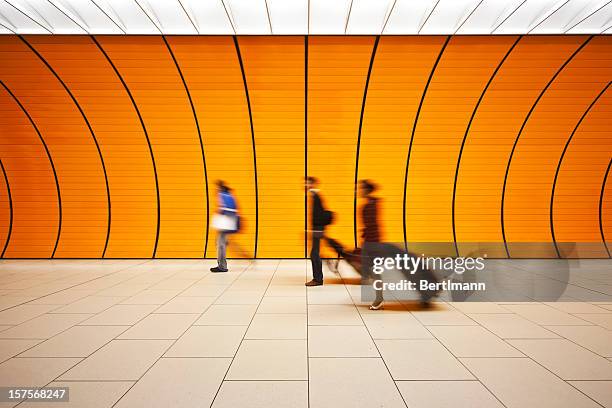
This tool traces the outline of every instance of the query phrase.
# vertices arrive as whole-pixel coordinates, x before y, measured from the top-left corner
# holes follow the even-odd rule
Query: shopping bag
[[[217,230],[222,231],[237,231],[237,221],[236,217],[228,215],[222,214],[214,214],[212,221],[212,227]]]

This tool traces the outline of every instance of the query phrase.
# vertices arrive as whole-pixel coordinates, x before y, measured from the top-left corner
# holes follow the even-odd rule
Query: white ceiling
[[[612,0],[0,0],[0,34],[7,34],[208,34],[394,34],[589,34],[612,33]]]

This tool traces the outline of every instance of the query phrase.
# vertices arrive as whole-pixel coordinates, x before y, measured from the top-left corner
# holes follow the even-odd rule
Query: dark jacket
[[[323,231],[325,222],[324,221],[325,216],[324,212],[324,208],[321,197],[316,191],[310,191],[313,199],[312,202],[311,225],[311,229],[315,231]]]
[[[362,220],[363,224],[362,237],[364,242],[380,242],[381,238],[380,233],[378,222],[378,198],[374,197],[368,197],[366,204],[362,207]]]

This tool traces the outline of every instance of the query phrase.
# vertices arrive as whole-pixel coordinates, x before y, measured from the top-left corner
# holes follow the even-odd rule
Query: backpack
[[[334,214],[333,212],[328,210],[324,210],[323,213],[322,222],[323,220],[323,226],[326,226],[332,224],[334,219]]]

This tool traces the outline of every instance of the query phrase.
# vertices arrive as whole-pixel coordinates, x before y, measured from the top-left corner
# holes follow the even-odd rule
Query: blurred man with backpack
[[[333,213],[325,209],[318,188],[318,180],[314,177],[306,177],[306,190],[311,197],[311,229],[310,227],[312,245],[310,255],[313,272],[313,279],[305,284],[307,286],[318,286],[323,285],[322,261],[320,255],[320,243],[324,233],[324,227],[332,223],[333,217]]]

